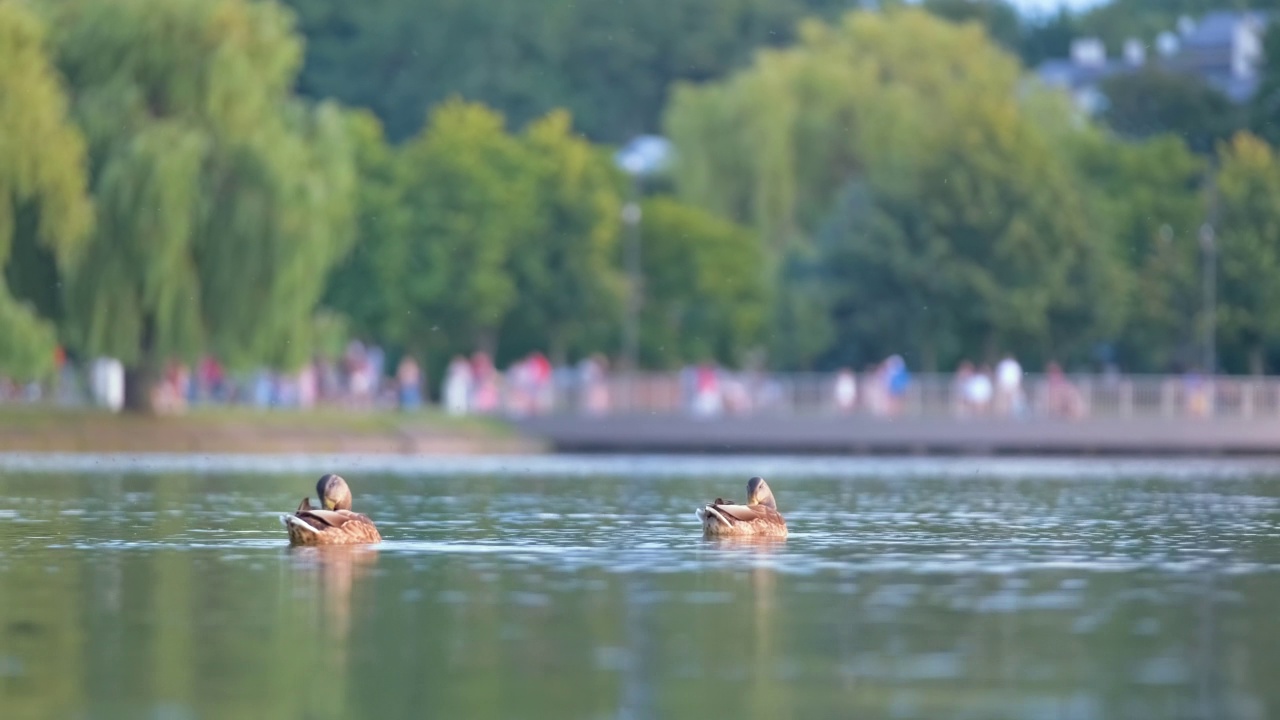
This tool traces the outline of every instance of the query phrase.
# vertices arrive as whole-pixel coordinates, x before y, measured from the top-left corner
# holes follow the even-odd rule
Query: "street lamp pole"
[[[624,264],[628,279],[624,326],[623,353],[627,371],[633,371],[638,367],[639,311],[642,294],[640,285],[642,276],[641,268],[639,223],[641,218],[641,210],[639,202],[639,177],[632,174],[629,201],[623,206],[622,219],[627,228],[624,252]]]
[[[1204,347],[1205,372],[1210,376],[1216,375],[1216,245],[1214,227],[1206,222],[1200,229],[1200,244],[1204,254],[1203,271],[1203,305],[1206,313]]]
[[[643,298],[642,291],[643,276],[641,264],[641,237],[639,224],[641,219],[640,197],[642,180],[664,170],[668,165],[672,153],[671,142],[659,136],[643,135],[635,138],[618,151],[614,161],[629,176],[630,182],[629,198],[622,211],[622,220],[626,227],[624,254],[625,271],[628,277],[628,288],[623,326],[623,360],[627,371],[634,372],[638,367],[639,327],[639,316]]]

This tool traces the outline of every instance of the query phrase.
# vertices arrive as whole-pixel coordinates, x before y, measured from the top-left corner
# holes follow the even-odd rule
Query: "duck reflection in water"
[[[367,575],[376,564],[378,557],[377,548],[366,545],[290,548],[290,554],[301,586],[309,586],[312,591],[311,596],[318,601],[325,614],[323,625],[335,635],[334,640],[343,640],[347,635],[351,622],[352,593],[357,581]]]
[[[294,584],[294,606],[309,629],[305,634],[312,645],[308,656],[315,665],[312,670],[335,681],[327,685],[324,696],[308,696],[305,716],[319,718],[346,718],[348,709],[346,679],[349,675],[349,655],[352,642],[353,608],[359,608],[362,614],[368,615],[373,606],[373,584],[366,581],[378,561],[378,548],[367,545],[330,546],[289,548]]]

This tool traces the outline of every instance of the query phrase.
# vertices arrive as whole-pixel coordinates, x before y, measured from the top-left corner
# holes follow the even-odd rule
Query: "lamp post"
[[[643,135],[633,139],[615,154],[615,162],[630,178],[629,198],[622,210],[622,220],[626,228],[624,255],[624,267],[628,277],[628,290],[623,329],[623,358],[627,371],[634,371],[638,366],[639,326],[639,314],[642,303],[641,284],[642,280],[640,223],[641,219],[640,197],[642,180],[666,169],[672,153],[670,142],[661,136]]]
[[[626,300],[624,325],[623,354],[627,371],[634,371],[637,366],[638,342],[638,319],[641,297],[640,237],[639,228],[642,213],[639,202],[639,178],[633,175],[630,185],[630,196],[622,209],[622,220],[626,228],[626,242],[624,250],[624,265],[628,280],[628,290]]]
[[[1199,239],[1204,258],[1202,275],[1204,312],[1206,313],[1204,345],[1205,374],[1212,376],[1216,373],[1216,242],[1214,228],[1210,223],[1206,223],[1200,228]]]

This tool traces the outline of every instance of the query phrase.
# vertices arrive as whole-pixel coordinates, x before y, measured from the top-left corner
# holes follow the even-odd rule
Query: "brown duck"
[[[787,537],[787,527],[784,519],[779,513],[771,490],[763,478],[753,476],[747,484],[747,503],[743,505],[720,499],[697,510],[696,515],[702,523],[705,537],[755,536],[781,538]]]
[[[281,516],[281,520],[288,530],[291,545],[304,546],[379,543],[381,538],[375,524],[365,515],[351,511],[351,493],[344,479],[336,474],[326,474],[317,481],[316,491],[324,509],[312,508],[308,498],[304,498],[295,513]]]

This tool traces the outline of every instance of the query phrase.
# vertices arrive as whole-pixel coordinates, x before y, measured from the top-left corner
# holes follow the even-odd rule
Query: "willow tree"
[[[67,118],[68,100],[45,51],[43,28],[37,18],[18,2],[0,2],[0,233],[0,343],[0,372],[27,379],[46,373],[52,363],[55,338],[53,325],[38,316],[31,303],[15,300],[7,285],[16,284],[21,297],[24,289],[53,291],[56,275],[42,277],[43,288],[24,288],[37,274],[34,268],[9,263],[14,245],[46,253],[67,269],[72,265],[91,223],[92,209],[86,193],[85,140]]]
[[[67,312],[72,335],[86,352],[117,356],[126,366],[126,407],[146,410],[156,375],[167,359],[209,350],[234,367],[265,363],[286,368],[306,357],[312,326],[310,319],[330,265],[345,251],[351,236],[352,165],[341,116],[336,107],[306,107],[290,96],[302,54],[290,14],[273,3],[240,0],[72,0],[50,5],[57,60],[73,92],[73,110],[89,141],[91,186],[99,219],[80,270],[69,277]]]
[[[970,354],[986,355],[1013,348],[1041,354],[1076,352],[1092,337],[1104,337],[1114,329],[1119,314],[1101,308],[1122,289],[1123,280],[1099,230],[1086,222],[1087,208],[1067,157],[1035,118],[1041,93],[1023,83],[1018,61],[994,45],[977,24],[953,25],[916,9],[852,13],[835,24],[805,23],[796,48],[760,54],[751,68],[718,84],[678,88],[666,121],[676,146],[678,186],[684,198],[754,226],[780,269],[818,252],[839,337],[827,354],[833,362],[905,351],[927,367]],[[806,272],[781,290],[781,308],[812,281]]]

